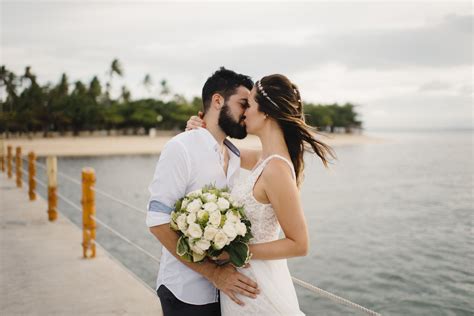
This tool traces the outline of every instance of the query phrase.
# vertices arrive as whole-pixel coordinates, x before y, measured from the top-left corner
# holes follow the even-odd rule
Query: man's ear
[[[224,97],[217,93],[215,93],[212,97],[212,104],[215,108],[216,110],[220,110],[224,104]]]

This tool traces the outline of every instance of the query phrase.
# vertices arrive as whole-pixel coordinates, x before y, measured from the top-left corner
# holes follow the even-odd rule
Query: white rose
[[[200,255],[203,255],[204,254],[204,250],[203,250],[195,244],[194,245],[190,245],[191,250],[196,253]]]
[[[203,205],[203,209],[209,212],[210,213],[211,213],[217,210],[218,209],[218,205],[216,203],[212,202],[208,202]]]
[[[230,204],[228,200],[222,197],[218,199],[217,204],[220,210],[227,210],[230,206]]]
[[[187,229],[186,216],[185,214],[181,214],[177,219],[176,222],[180,231],[184,232]]]
[[[184,198],[181,205],[181,210],[185,210],[187,206],[189,203],[189,199],[185,198]]]
[[[204,193],[203,196],[207,203],[208,202],[216,202],[217,198],[218,197],[214,194],[210,193]]]
[[[188,197],[200,197],[198,196],[202,195],[202,190],[200,189],[193,191],[187,194]]]
[[[222,249],[227,243],[228,242],[228,238],[226,234],[224,232],[220,231],[218,231],[215,236],[214,239],[214,248],[218,250]]]
[[[247,228],[245,224],[241,222],[239,222],[235,224],[235,228],[238,235],[243,236],[247,233]]]
[[[215,211],[210,214],[209,221],[212,225],[217,226],[219,226],[221,221],[221,215],[220,211]]]
[[[218,231],[217,228],[211,226],[207,226],[204,230],[204,238],[210,241],[213,240],[213,239]]]
[[[193,223],[189,225],[187,232],[188,235],[193,238],[200,238],[202,235],[202,230],[200,226],[200,225]]]
[[[231,197],[230,193],[226,192],[222,192],[221,195],[221,197],[228,199]]]
[[[234,223],[239,221],[239,217],[236,215],[235,214],[232,210],[230,210],[226,212],[226,219],[229,221]]]
[[[209,240],[203,239],[201,239],[195,243],[195,246],[199,248],[204,251],[205,251],[209,248],[211,244]]]
[[[230,238],[228,239],[234,240],[237,235],[237,234],[234,223],[228,221],[227,220],[222,229],[225,234]]]
[[[201,208],[202,204],[202,203],[200,199],[196,199],[194,200],[188,204],[186,210],[191,213],[194,212],[196,212]]]
[[[209,212],[205,210],[202,210],[202,209],[197,212],[197,217],[199,221],[203,221],[206,222],[208,220],[209,216]]]
[[[187,216],[186,220],[188,224],[191,224],[196,222],[196,213],[191,213],[188,215]]]

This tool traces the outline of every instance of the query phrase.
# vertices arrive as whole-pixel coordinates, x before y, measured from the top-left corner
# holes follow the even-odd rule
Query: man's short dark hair
[[[203,110],[205,114],[210,106],[212,97],[216,92],[222,95],[226,101],[230,96],[234,94],[237,88],[241,86],[245,87],[250,90],[253,88],[253,82],[250,77],[242,74],[239,74],[231,70],[225,69],[224,67],[220,67],[220,69],[215,72],[208,78],[203,87],[202,92]]]

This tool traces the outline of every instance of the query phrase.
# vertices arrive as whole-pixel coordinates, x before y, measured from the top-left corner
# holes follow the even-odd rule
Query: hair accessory
[[[276,106],[279,110],[280,108],[268,95],[264,90],[262,86],[260,81],[257,81],[257,87],[258,89],[266,99]]]

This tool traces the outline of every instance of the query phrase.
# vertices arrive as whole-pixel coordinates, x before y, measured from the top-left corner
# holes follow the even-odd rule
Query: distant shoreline
[[[13,146],[13,155],[15,155],[15,147],[20,146],[22,149],[22,155],[26,156],[31,151],[35,152],[37,157],[43,157],[51,155],[65,157],[94,156],[121,155],[155,155],[159,154],[164,146],[176,133],[169,132],[167,135],[159,135],[155,137],[143,136],[91,136],[39,138],[36,137],[29,139],[25,137],[4,139],[5,147],[9,145]],[[318,139],[326,143],[331,146],[362,145],[387,142],[382,138],[359,134],[324,134],[328,137],[317,135]],[[246,139],[242,140],[230,139],[236,146],[246,148],[260,148],[260,144],[259,140],[256,136],[250,135]]]

